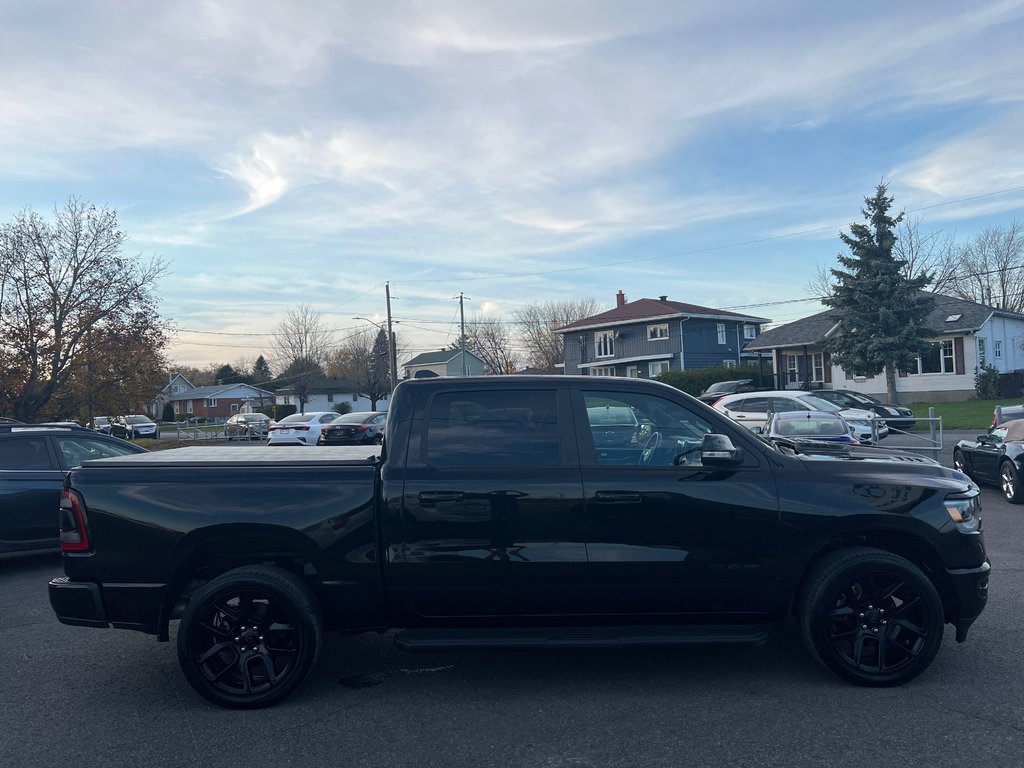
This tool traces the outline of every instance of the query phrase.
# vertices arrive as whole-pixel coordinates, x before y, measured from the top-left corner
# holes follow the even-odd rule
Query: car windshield
[[[636,426],[638,422],[637,417],[630,408],[621,406],[600,406],[587,408],[589,422],[593,426],[606,426],[619,425]]]
[[[848,434],[848,426],[841,417],[820,415],[814,416],[796,413],[794,414],[784,414],[777,417],[772,432],[777,435],[791,437],[810,437],[843,436]]]
[[[288,416],[278,422],[279,424],[294,423],[306,423],[317,419],[322,414],[316,413],[308,413],[302,414],[296,413]]]
[[[148,417],[142,416],[127,416],[126,419],[126,423],[131,424],[145,424],[152,423]]]
[[[246,414],[241,417],[241,420],[248,421],[262,421],[269,420],[269,417],[263,414],[255,413],[253,414]]]
[[[831,413],[840,411],[842,408],[822,398],[808,394],[804,394],[797,397],[801,402],[811,407],[812,409]]]
[[[706,391],[708,394],[720,392],[725,392],[731,390],[735,386],[747,383],[748,382],[736,380],[732,381],[719,382],[711,385]]]
[[[868,406],[879,404],[879,401],[875,400],[875,399],[860,393],[852,392],[845,392],[846,396],[860,404]]]
[[[362,413],[348,413],[340,416],[332,421],[331,424],[358,423],[363,423],[373,418],[372,414]]]
[[[99,425],[105,425],[109,424],[109,418],[104,416],[97,416],[94,420],[95,423]]]

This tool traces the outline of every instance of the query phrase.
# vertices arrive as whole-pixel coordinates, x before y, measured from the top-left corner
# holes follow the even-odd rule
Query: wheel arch
[[[835,552],[852,547],[868,547],[890,552],[906,559],[921,569],[933,584],[942,602],[945,621],[956,615],[956,601],[954,591],[942,559],[936,550],[920,537],[910,533],[888,530],[869,529],[845,534],[823,543],[810,559],[800,576],[797,588],[794,592],[789,613],[795,613],[802,602],[812,576],[820,563]]]
[[[322,598],[320,579],[322,553],[312,540],[297,530],[284,526],[268,524],[235,523],[210,526],[191,532],[178,544],[175,559],[178,564],[167,586],[167,599],[158,628],[158,639],[167,640],[169,620],[180,618],[191,595],[204,584],[223,573],[245,565],[272,565],[294,574],[309,586],[318,599]]]

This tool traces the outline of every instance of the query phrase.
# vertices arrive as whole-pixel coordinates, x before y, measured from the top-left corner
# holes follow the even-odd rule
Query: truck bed
[[[194,446],[109,458],[84,461],[82,467],[118,467],[141,466],[151,467],[224,466],[250,465],[265,466],[338,466],[372,464],[379,458],[380,446],[243,446]]]

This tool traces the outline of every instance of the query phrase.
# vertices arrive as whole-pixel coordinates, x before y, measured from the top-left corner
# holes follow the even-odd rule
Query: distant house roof
[[[449,362],[460,357],[463,350],[457,349],[455,350],[442,350],[435,352],[422,353],[404,363],[404,367],[411,367],[423,365],[430,365]],[[466,355],[474,357],[480,362],[484,362],[480,357],[469,350],[465,350]]]
[[[1024,320],[1024,315],[940,294],[927,294],[935,299],[934,305],[922,324],[937,335],[948,333],[968,333],[980,329],[992,315],[999,315]],[[754,340],[744,346],[744,351],[754,351],[806,345],[819,343],[835,328],[843,314],[836,310],[830,309],[825,311],[763,332]]]
[[[555,333],[565,333],[575,330],[653,320],[664,320],[676,317],[702,317],[712,319],[723,319],[761,323],[771,322],[767,319],[708,307],[662,299],[641,298],[635,301],[629,302],[602,313],[585,318],[556,329]]]
[[[232,384],[212,385],[193,388],[180,393],[169,394],[166,399],[170,401],[180,401],[198,399],[215,399],[219,397],[226,397],[225,393],[238,389],[250,390],[250,394],[245,395],[243,399],[263,397],[273,397],[274,393],[251,385],[240,383],[230,383]]]
[[[359,385],[350,380],[323,377],[319,377],[312,380],[305,389],[308,394],[327,394],[346,393],[351,394],[359,392]],[[276,395],[289,395],[295,392],[295,386],[277,388]]]

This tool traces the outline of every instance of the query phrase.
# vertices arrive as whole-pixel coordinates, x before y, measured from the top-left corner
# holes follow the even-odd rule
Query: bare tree
[[[988,228],[979,234],[974,241],[960,249],[955,260],[955,270],[952,282],[955,295],[966,300],[993,306],[998,306],[1014,312],[1024,312],[1024,226],[1015,220],[1009,226]]]
[[[601,312],[603,308],[595,299],[578,299],[574,300],[549,301],[532,303],[519,308],[514,314],[515,321],[518,325],[528,364],[539,372],[548,373],[558,373],[558,365],[563,364],[565,359],[562,336],[555,333],[555,329]]]
[[[333,375],[350,381],[356,385],[360,394],[370,400],[372,409],[376,411],[378,401],[388,396],[392,389],[390,381],[387,336],[385,330],[367,328],[345,338],[332,357],[329,370]]]
[[[119,229],[116,211],[69,198],[63,207],[55,207],[52,222],[27,209],[0,227],[0,334],[0,401],[6,400],[15,416],[26,421],[40,417],[75,374],[89,364],[88,338],[116,338],[120,334],[134,342],[144,341],[158,370],[166,340],[165,327],[156,310],[155,282],[167,272],[164,261],[157,257],[147,259],[123,253],[128,237]]]
[[[314,379],[322,374],[334,341],[334,332],[325,325],[320,314],[307,305],[300,305],[288,312],[276,329],[273,350],[276,367],[283,372],[275,383],[282,387],[292,387],[298,400],[300,412],[304,412],[304,406],[308,402],[310,388]]]
[[[511,326],[502,320],[489,320],[475,317],[465,323],[466,348],[480,357],[485,362],[485,373],[489,375],[497,375],[514,373],[522,367],[522,355],[515,347],[517,340]],[[461,348],[461,339],[454,344],[453,349]]]

